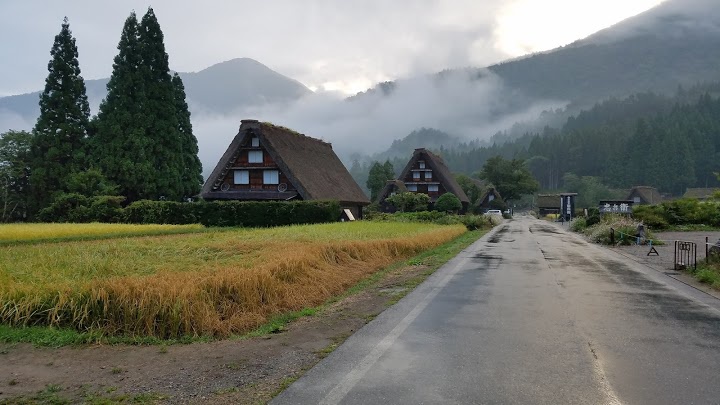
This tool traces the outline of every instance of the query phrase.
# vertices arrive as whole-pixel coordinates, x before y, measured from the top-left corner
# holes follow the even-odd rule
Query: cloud
[[[217,0],[209,2],[174,0],[131,0],[120,2],[98,2],[94,0],[79,0],[71,2],[51,2],[38,7],[37,1],[0,2],[0,37],[19,39],[0,42],[0,92],[16,94],[40,89],[46,75],[50,49],[64,16],[68,16],[71,30],[77,39],[81,69],[85,78],[109,77],[124,20],[134,8],[140,17],[151,4],[162,27],[171,66],[174,70],[186,72],[200,70],[212,64],[239,57],[251,57],[309,86],[320,88],[326,83],[367,81],[371,83],[451,67],[488,64],[506,58],[488,39],[492,36],[495,15],[502,0],[477,1],[473,0],[417,0],[399,3],[380,0],[349,1],[321,0],[278,0],[263,2],[248,0]]]
[[[544,110],[562,107],[566,104],[560,101],[534,101],[507,90],[500,79],[489,71],[482,71],[483,79],[476,79],[478,70],[460,70],[437,76],[423,76],[399,81],[395,90],[388,97],[377,93],[364,95],[352,101],[346,100],[341,93],[319,92],[305,97],[292,104],[277,104],[246,108],[225,116],[202,114],[193,116],[194,132],[199,141],[201,159],[206,176],[211,171],[237,132],[242,119],[248,118],[272,122],[332,143],[334,151],[344,158],[355,152],[370,154],[386,150],[394,140],[401,138],[421,127],[436,128],[467,139],[487,139],[498,131],[507,129],[516,122],[533,121]]]

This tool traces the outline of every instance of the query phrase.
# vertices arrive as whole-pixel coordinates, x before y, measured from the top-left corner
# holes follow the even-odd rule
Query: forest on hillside
[[[473,174],[490,158],[497,155],[507,158],[523,158],[543,189],[551,190],[563,188],[563,177],[567,174],[598,177],[602,183],[613,188],[627,188],[637,185],[653,186],[668,194],[682,195],[688,187],[715,187],[719,185],[714,173],[720,171],[720,98],[711,95],[710,91],[717,90],[718,84],[710,84],[687,90],[680,89],[673,98],[650,93],[637,94],[624,99],[611,99],[568,119],[561,129],[546,127],[541,133],[529,133],[506,143],[480,147],[462,144],[453,148],[438,150],[453,172]]]

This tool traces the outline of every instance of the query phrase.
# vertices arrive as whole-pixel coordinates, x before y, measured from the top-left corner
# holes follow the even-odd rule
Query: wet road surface
[[[720,404],[720,301],[606,249],[594,246],[554,225],[527,217],[505,222],[450,261],[412,293],[363,328],[274,400],[275,404],[406,404],[467,403],[500,404],[514,403],[543,404]]]

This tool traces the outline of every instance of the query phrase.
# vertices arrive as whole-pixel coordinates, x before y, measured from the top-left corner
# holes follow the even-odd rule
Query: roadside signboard
[[[599,210],[601,214],[625,214],[629,215],[632,214],[633,204],[633,200],[601,200],[599,203]]]

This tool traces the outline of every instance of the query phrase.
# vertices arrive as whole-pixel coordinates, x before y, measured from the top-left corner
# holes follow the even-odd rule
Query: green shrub
[[[427,194],[410,192],[404,192],[402,193],[397,193],[387,198],[386,201],[396,207],[399,212],[413,212],[426,211],[431,198]]]
[[[601,218],[599,210],[597,207],[593,207],[588,209],[588,216],[586,219],[586,226],[589,227],[599,223]]]
[[[43,222],[71,222],[75,223],[106,222],[110,223],[121,222],[123,218],[123,211],[121,205],[125,198],[118,196],[103,196],[87,197],[78,193],[63,193],[56,196],[52,203],[47,207],[43,208],[37,215],[37,219]]]
[[[462,209],[462,204],[458,197],[451,193],[445,193],[439,197],[435,203],[434,208],[436,211],[443,212],[451,212],[456,213]]]
[[[637,232],[637,228],[640,222],[626,216],[605,214],[599,223],[585,229],[584,234],[587,235],[592,242],[608,245],[611,244],[611,229],[615,230],[615,244],[622,245],[628,245],[633,244],[637,241],[634,236]],[[646,239],[652,239],[652,234],[646,229]]]
[[[587,223],[587,219],[583,217],[578,217],[574,219],[573,219],[571,223],[570,224],[570,230],[574,232],[578,232],[578,233],[583,231],[588,227]]]
[[[365,218],[366,220],[392,222],[423,222],[444,225],[462,224],[466,226],[468,230],[473,230],[487,228],[491,228],[502,221],[497,215],[458,215],[435,211],[423,211],[421,212],[411,212],[390,214],[386,213],[374,214]]]

